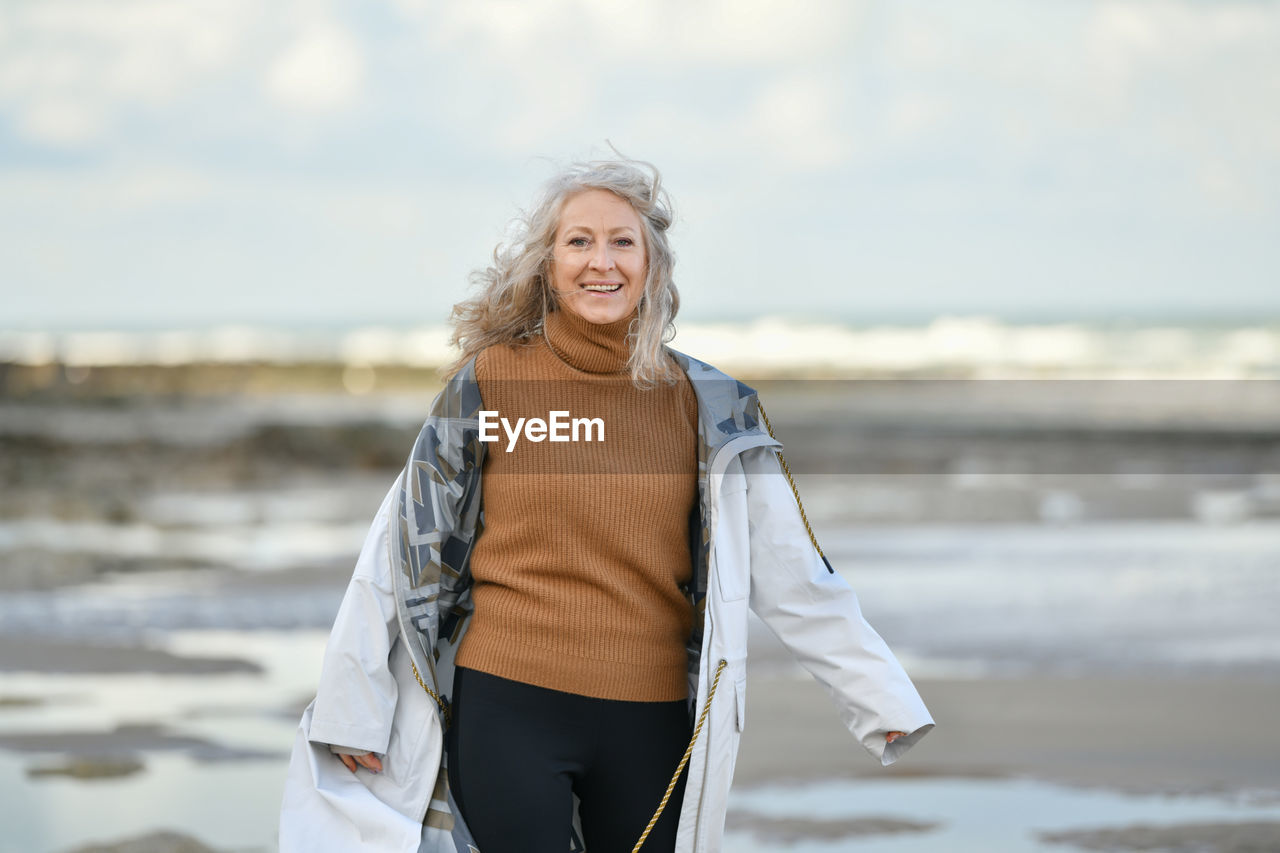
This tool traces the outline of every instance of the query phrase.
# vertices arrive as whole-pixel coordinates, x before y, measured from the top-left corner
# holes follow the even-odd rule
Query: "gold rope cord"
[[[806,514],[791,472],[782,452],[777,450],[780,463],[796,500],[804,526],[813,545],[830,571],[830,564],[822,550],[817,543],[816,538]],[[771,437],[776,438],[762,403],[757,400],[761,417]]]
[[[685,751],[667,788],[655,812],[633,849],[632,853],[638,853],[664,810],[678,781],[690,758],[694,746],[708,716],[711,702],[715,694],[721,675],[727,664],[727,660],[721,659],[718,664],[713,681],[689,744]]]
[[[451,714],[449,706],[444,703],[438,694],[426,685],[421,676],[414,663],[411,658],[410,663],[417,682],[428,695],[436,702],[442,713],[446,727],[451,725]]]

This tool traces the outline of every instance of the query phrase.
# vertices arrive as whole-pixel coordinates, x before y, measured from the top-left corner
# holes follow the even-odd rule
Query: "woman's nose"
[[[591,263],[592,268],[602,270],[606,270],[610,269],[615,265],[609,247],[606,243],[601,243],[592,254]]]

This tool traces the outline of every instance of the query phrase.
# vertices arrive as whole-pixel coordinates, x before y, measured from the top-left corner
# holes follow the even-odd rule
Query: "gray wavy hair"
[[[495,247],[492,266],[471,273],[471,284],[480,288],[479,294],[454,306],[450,317],[455,329],[449,342],[461,350],[459,358],[441,370],[442,377],[449,377],[481,350],[495,344],[528,343],[541,332],[548,314],[559,309],[550,285],[554,243],[563,206],[573,196],[591,189],[609,190],[631,204],[641,219],[648,267],[638,313],[627,334],[632,350],[628,365],[632,381],[640,387],[676,382],[680,372],[663,346],[674,336],[674,321],[680,298],[672,277],[675,259],[666,234],[673,221],[672,207],[657,168],[648,162],[626,159],[573,162],[545,184],[531,212],[523,212],[512,221],[509,240]]]

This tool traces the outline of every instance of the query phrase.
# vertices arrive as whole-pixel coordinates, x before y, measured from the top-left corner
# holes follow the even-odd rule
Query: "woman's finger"
[[[338,754],[338,757],[347,769],[353,773],[355,773],[357,768],[356,761],[352,756],[345,754]]]
[[[373,772],[378,773],[383,769],[379,758],[374,753],[368,753],[354,758],[360,765]]]

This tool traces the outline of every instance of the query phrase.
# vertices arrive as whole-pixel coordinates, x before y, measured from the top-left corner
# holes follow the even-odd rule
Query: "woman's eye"
[[[619,238],[616,242],[624,246],[630,247],[629,246],[633,245],[633,241],[629,238]]]
[[[580,246],[584,245],[588,242],[586,237],[576,237],[569,240],[568,244],[572,246]]]

